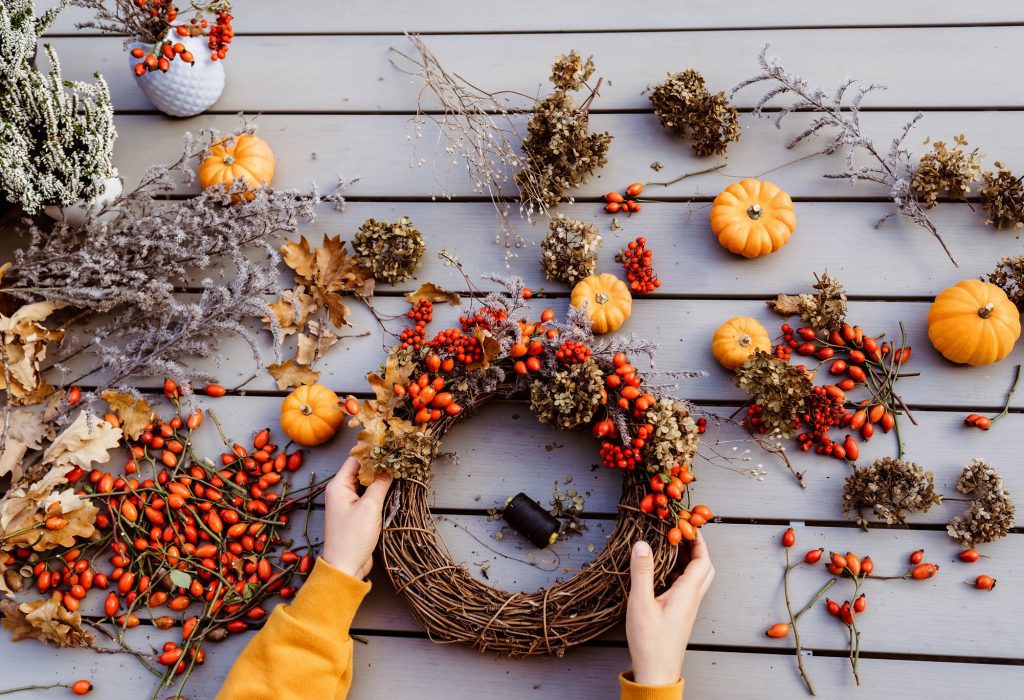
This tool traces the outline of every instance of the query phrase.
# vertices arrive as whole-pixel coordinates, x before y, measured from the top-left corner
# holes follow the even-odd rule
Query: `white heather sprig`
[[[732,89],[730,96],[751,84],[768,83],[769,89],[757,102],[752,113],[762,118],[765,106],[776,97],[788,97],[794,101],[781,107],[775,117],[776,128],[781,128],[781,121],[793,111],[812,112],[813,119],[808,127],[787,144],[791,148],[820,132],[832,131],[822,153],[831,154],[841,151],[845,152],[846,168],[843,172],[824,174],[828,178],[871,181],[886,187],[896,209],[880,219],[877,225],[896,215],[904,216],[933,235],[940,243],[953,264],[958,265],[935,226],[924,212],[912,186],[916,167],[912,154],[905,144],[908,134],[923,115],[918,113],[904,125],[886,148],[878,146],[863,131],[859,120],[861,102],[868,93],[887,88],[875,83],[850,90],[858,82],[849,78],[830,94],[820,88],[811,86],[803,79],[782,67],[776,57],[768,57],[766,44],[759,55],[761,73],[740,83]],[[858,166],[854,162],[856,153],[866,153],[871,159],[870,164]],[[844,105],[849,90],[853,97]]]
[[[36,18],[33,0],[4,0],[0,5],[0,196],[8,202],[18,204],[29,214],[40,212],[46,205],[69,206],[81,200],[91,201],[103,193],[106,179],[117,175],[111,159],[116,134],[109,90],[99,73],[95,74],[95,84],[63,80],[58,54],[48,45],[44,46],[52,68],[44,75],[29,64],[36,52],[36,41],[67,4],[65,0]]]

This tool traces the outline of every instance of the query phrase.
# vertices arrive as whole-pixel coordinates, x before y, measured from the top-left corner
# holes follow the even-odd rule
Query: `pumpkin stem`
[[[760,216],[762,212],[762,206],[756,203],[750,206],[746,211],[749,218],[753,220],[757,220]]]
[[[749,346],[752,341],[751,336],[744,334],[738,338],[738,343],[741,347],[745,347]]]
[[[599,304],[605,304],[609,301],[609,297],[607,293],[602,291],[603,292],[598,292],[595,296],[595,301]]]
[[[991,302],[982,307],[978,311],[978,316],[984,319],[988,319],[991,315],[994,308],[994,306]]]
[[[305,416],[310,416],[313,412],[313,408],[308,404],[303,404],[300,409],[301,413]]]
[[[223,163],[229,167],[235,163],[236,159],[233,155],[228,154],[224,156]]]

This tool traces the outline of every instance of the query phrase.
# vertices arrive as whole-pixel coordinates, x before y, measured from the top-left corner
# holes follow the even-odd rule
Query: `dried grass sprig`
[[[763,111],[769,102],[778,97],[788,97],[793,100],[779,109],[774,119],[777,129],[785,117],[796,111],[813,113],[813,119],[807,128],[788,142],[787,147],[791,148],[822,132],[831,132],[821,153],[828,154],[844,151],[846,167],[842,172],[824,174],[826,178],[847,179],[855,183],[860,180],[874,182],[886,187],[896,209],[882,217],[876,225],[880,225],[893,216],[903,216],[924,229],[937,239],[953,264],[958,266],[951,252],[935,226],[924,212],[913,185],[916,166],[905,143],[910,132],[923,115],[919,113],[907,121],[886,147],[876,145],[875,141],[866,135],[859,120],[861,103],[868,94],[886,88],[877,84],[869,84],[852,89],[858,82],[849,78],[831,94],[820,88],[809,85],[807,81],[784,68],[775,57],[768,57],[766,44],[758,57],[762,73],[741,82],[731,90],[730,96],[750,85],[766,83],[769,89],[757,101],[753,113],[759,117],[766,116]],[[859,153],[869,156],[869,165],[857,165],[854,160]],[[854,97],[846,100],[849,91]]]

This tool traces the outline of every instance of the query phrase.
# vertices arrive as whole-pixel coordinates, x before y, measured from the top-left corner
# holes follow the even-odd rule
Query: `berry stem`
[[[645,186],[663,186],[668,187],[690,177],[718,171],[725,167],[725,162],[718,165],[708,168],[702,170],[685,173],[672,180],[663,182],[649,182],[645,183]]]
[[[61,683],[56,683],[48,685],[30,685],[0,690],[0,695],[4,695],[33,690],[46,690],[60,687],[65,688],[70,688],[71,684]]]
[[[794,639],[794,652],[796,657],[798,670],[811,696],[817,695],[804,667],[801,649],[801,644],[796,622],[798,615],[794,615],[792,608],[789,590],[789,575],[792,569],[800,564],[794,565],[790,563],[789,547],[785,549],[786,565],[783,582],[785,602]]]
[[[1015,369],[1015,377],[1012,385],[1007,394],[1005,402],[1002,411],[998,414],[990,419],[993,424],[1006,415],[1009,411],[1011,401],[1020,381],[1024,365],[1018,364]]]

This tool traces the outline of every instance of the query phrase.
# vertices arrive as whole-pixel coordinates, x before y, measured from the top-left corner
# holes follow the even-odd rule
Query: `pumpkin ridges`
[[[722,246],[731,252],[750,258],[763,256],[776,251],[786,244],[795,226],[795,214],[792,210],[792,199],[780,188],[772,183],[747,178],[728,186],[715,198],[709,217],[712,230]],[[755,205],[760,206],[760,212],[756,218],[750,218],[750,208]]]
[[[1001,360],[1009,354],[1021,333],[1019,314],[1002,290],[994,285],[977,280],[964,280],[938,294],[928,312],[928,337],[938,352],[951,361],[975,366],[989,364]],[[989,305],[993,308],[987,317],[979,316],[979,310]]]

